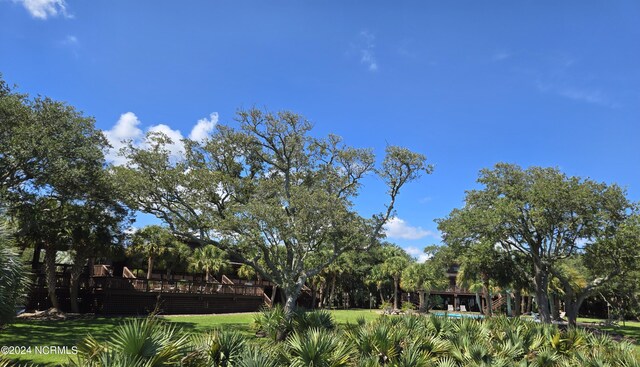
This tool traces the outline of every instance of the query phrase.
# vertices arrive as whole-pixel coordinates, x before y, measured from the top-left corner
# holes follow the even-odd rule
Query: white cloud
[[[424,253],[424,251],[418,248],[414,247],[409,247],[404,249],[408,254],[416,259],[418,263],[423,263],[428,260],[431,256],[428,254]]]
[[[61,15],[67,18],[72,18],[72,16],[67,12],[66,3],[64,0],[14,0],[14,2],[21,3],[34,18],[45,20],[49,17],[53,17]]]
[[[175,130],[171,129],[168,125],[163,124],[159,124],[149,128],[149,132],[161,133],[165,135],[172,140],[171,144],[166,145],[166,147],[169,151],[171,156],[175,158],[178,158],[182,156],[184,152],[184,144],[181,142],[184,138],[179,130]],[[145,147],[149,147],[149,142],[145,142]]]
[[[193,140],[201,142],[205,140],[213,130],[218,121],[218,113],[211,113],[209,119],[204,118],[199,120],[198,121],[191,131],[189,138]]]
[[[148,127],[145,132],[140,128],[141,122],[133,112],[127,112],[122,114],[116,123],[110,130],[103,131],[112,148],[107,151],[105,155],[106,160],[116,165],[122,165],[127,162],[126,158],[119,155],[119,151],[127,145],[130,140],[134,146],[141,148],[146,148],[150,147],[150,143],[146,138],[146,133],[162,133],[171,139],[172,143],[166,146],[169,151],[172,158],[177,159],[183,156],[185,149],[182,141],[184,137],[180,131],[172,128],[165,124],[159,124]],[[197,121],[189,136],[191,139],[200,141],[205,138],[213,129],[218,119],[218,113],[212,113],[208,119],[204,118]]]
[[[367,66],[368,70],[374,72],[378,70],[378,66],[377,59],[375,53],[375,36],[371,33],[367,31],[361,31],[359,35],[360,40],[361,44],[360,51],[360,59],[361,63]]]
[[[115,165],[122,165],[126,163],[126,158],[119,156],[119,150],[126,146],[126,141],[130,140],[134,142],[134,144],[139,144],[139,143],[143,137],[143,131],[137,127],[141,122],[133,112],[128,112],[121,115],[119,119],[112,128],[104,133],[112,148],[106,152],[106,157],[107,161],[111,162]]]
[[[399,218],[395,217],[389,220],[385,226],[385,233],[387,237],[392,238],[410,240],[415,240],[423,238],[429,236],[438,237],[435,233],[424,229],[420,227],[413,227],[409,225],[403,220]]]

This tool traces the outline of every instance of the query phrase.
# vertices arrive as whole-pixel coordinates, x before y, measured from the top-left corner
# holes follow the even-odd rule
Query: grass
[[[599,324],[604,321],[600,319],[586,318],[578,318],[578,322],[583,323],[590,323],[602,330],[613,333],[622,335],[629,338],[634,339],[636,343],[638,348],[640,348],[640,322],[634,321],[629,321],[621,322],[616,326],[600,326]]]
[[[54,321],[28,321],[20,320],[0,331],[0,346],[49,346],[54,345],[72,347],[76,345],[89,333],[98,339],[106,339],[114,328],[123,322],[126,318],[109,318],[99,317],[90,319]],[[169,321],[176,324],[188,332],[202,332],[218,327],[231,328],[236,329],[246,336],[255,335],[250,326],[253,321],[254,313],[243,313],[239,314],[209,315],[174,316],[164,316]],[[375,319],[380,314],[376,311],[364,310],[331,310],[337,325],[354,324],[358,318],[363,317],[368,321]],[[10,357],[16,360],[33,362],[45,366],[57,366],[65,362],[69,356],[52,354],[46,355],[29,354],[20,356],[13,355]],[[599,327],[603,330],[619,334],[635,339],[637,344],[636,348],[640,353],[640,322],[626,322],[624,327],[621,323],[619,327]],[[578,322],[592,323],[596,326],[603,320],[580,318]]]
[[[70,348],[77,345],[83,338],[90,334],[100,340],[106,339],[114,328],[123,322],[127,318],[109,318],[100,317],[89,319],[49,321],[31,321],[19,320],[0,331],[0,346],[54,346],[66,346]],[[255,335],[250,326],[253,322],[254,313],[242,313],[238,314],[208,315],[173,316],[164,316],[167,320],[178,325],[187,332],[203,332],[217,327],[234,328],[246,336]],[[67,361],[68,356],[63,354],[36,354],[32,353],[25,355],[10,355],[12,359],[19,361],[26,361],[48,366],[57,366]],[[357,318],[363,317],[367,320],[371,320],[378,316],[377,311],[361,310],[331,310],[337,324],[356,323]]]

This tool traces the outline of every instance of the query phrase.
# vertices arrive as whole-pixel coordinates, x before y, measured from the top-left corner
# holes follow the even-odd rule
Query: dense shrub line
[[[446,367],[515,366],[550,367],[587,366],[636,367],[640,366],[632,345],[626,342],[618,342],[605,335],[597,335],[583,329],[561,330],[556,326],[509,318],[467,319],[452,319],[431,315],[383,316],[370,323],[362,319],[337,330],[329,312],[297,312],[287,327],[288,334],[284,342],[275,342],[276,332],[284,320],[283,309],[276,308],[257,314],[255,326],[258,334],[264,338],[248,338],[233,330],[215,329],[205,333],[191,334],[184,333],[173,325],[158,318],[151,318],[130,320],[119,326],[109,340],[102,342],[88,336],[81,344],[79,355],[66,367],[140,367],[169,366],[198,367],[272,367],[289,366],[338,367],[343,366],[366,367]]]

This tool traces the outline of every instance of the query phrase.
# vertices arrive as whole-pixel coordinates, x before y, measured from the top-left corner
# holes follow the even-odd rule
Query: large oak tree
[[[498,244],[508,252],[516,252],[525,256],[531,265],[531,280],[535,287],[538,310],[543,321],[550,322],[548,287],[551,275],[562,278],[560,265],[573,256],[587,256],[594,251],[598,251],[601,258],[588,257],[599,262],[622,265],[614,259],[623,252],[638,249],[638,244],[622,240],[617,234],[632,213],[633,205],[626,197],[625,191],[616,185],[609,185],[591,180],[567,176],[557,169],[534,167],[523,169],[516,165],[500,163],[492,169],[482,169],[478,182],[483,188],[467,191],[464,208],[452,210],[448,217],[439,221],[439,228],[442,232],[444,241],[451,246],[464,247],[476,246],[480,243]],[[570,322],[574,323],[580,303],[588,295],[614,277],[624,271],[625,267],[614,267],[600,266],[600,273],[594,275],[580,292],[565,299],[568,303],[567,314]],[[566,292],[572,289],[566,281]]]
[[[356,248],[365,249],[377,243],[382,234],[384,225],[393,214],[395,202],[402,187],[422,174],[431,172],[432,167],[426,164],[424,156],[396,146],[388,146],[383,162],[378,168],[372,150],[347,147],[335,134],[324,138],[313,137],[310,133],[312,125],[300,115],[286,111],[273,113],[251,108],[237,113],[238,127],[218,125],[214,134],[203,143],[185,140],[185,157],[174,159],[167,146],[171,141],[165,136],[151,135],[148,149],[130,145],[125,154],[129,163],[124,167],[116,167],[115,172],[121,185],[127,188],[131,205],[144,212],[153,214],[165,221],[176,234],[201,245],[214,244],[250,265],[265,279],[272,281],[284,291],[286,314],[291,313],[306,281],[330,264],[345,251]],[[352,200],[359,192],[363,178],[373,172],[387,185],[389,198],[385,211],[365,220],[354,210]]]

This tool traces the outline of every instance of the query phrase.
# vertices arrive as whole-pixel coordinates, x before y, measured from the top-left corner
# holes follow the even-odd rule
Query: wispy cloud
[[[492,56],[492,60],[495,62],[498,62],[503,61],[510,58],[512,55],[510,52],[503,50],[495,52]]]
[[[79,44],[78,38],[76,36],[72,35],[67,35],[61,42],[62,45],[71,46],[75,46]]]
[[[135,146],[143,148],[148,147],[150,143],[147,141],[145,132],[140,128],[141,122],[137,116],[132,112],[126,112],[120,116],[118,120],[110,130],[103,131],[112,148],[108,149],[105,155],[107,161],[116,165],[123,165],[127,163],[126,158],[119,155],[120,150],[128,145],[129,141]],[[184,153],[184,145],[182,141],[184,137],[180,131],[165,124],[150,125],[146,130],[147,133],[162,133],[171,139],[172,143],[167,146],[171,156],[176,159],[182,157]],[[189,138],[193,140],[202,141],[210,134],[218,119],[218,113],[211,113],[209,119],[204,118],[197,121],[191,131]]]
[[[368,70],[374,72],[378,70],[378,64],[377,59],[375,53],[375,35],[368,31],[364,30],[359,33],[359,41],[360,45],[359,49],[360,55],[360,62],[367,67]]]
[[[425,204],[432,201],[432,197],[428,196],[424,197],[423,197],[419,199],[419,203],[424,204]]]
[[[392,238],[410,240],[417,240],[428,236],[437,237],[437,234],[431,231],[423,229],[424,228],[410,226],[407,222],[399,218],[395,217],[391,218],[385,226],[385,233],[388,238]]]
[[[424,251],[418,248],[412,246],[410,247],[404,248],[404,249],[408,254],[416,259],[418,263],[423,263],[428,260],[430,259],[431,255],[424,253]]]
[[[621,105],[601,90],[587,87],[579,87],[549,83],[539,81],[535,84],[539,91],[547,93],[552,93],[562,97],[577,101],[601,106],[611,108],[619,108]]]
[[[59,45],[71,51],[72,54],[77,58],[79,57],[79,53],[80,43],[78,39],[75,35],[67,35],[65,38],[60,41],[59,40]]]
[[[66,18],[74,18],[67,10],[66,2],[63,0],[13,0],[14,2],[22,4],[31,15],[33,17],[37,19],[45,20],[50,17],[62,16]]]

